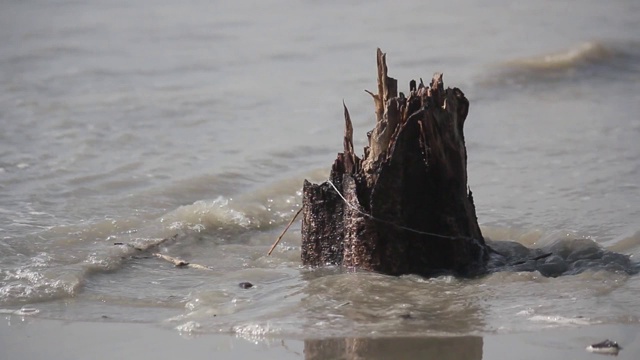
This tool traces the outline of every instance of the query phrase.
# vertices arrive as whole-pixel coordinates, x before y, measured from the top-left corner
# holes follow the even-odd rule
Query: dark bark
[[[478,225],[471,191],[467,188],[466,153],[463,131],[464,122],[468,113],[469,102],[459,88],[444,89],[442,74],[435,74],[430,86],[418,85],[412,80],[408,98],[398,92],[397,81],[387,75],[386,56],[378,48],[378,94],[372,94],[375,103],[376,127],[368,134],[369,142],[362,159],[355,155],[353,147],[353,131],[349,113],[345,106],[345,132],[343,153],[339,153],[331,170],[330,181],[317,185],[305,181],[303,191],[302,260],[305,265],[320,266],[330,264],[359,268],[395,275],[411,273],[426,275],[442,272],[451,272],[461,275],[473,275],[484,271],[488,257],[488,250]]]

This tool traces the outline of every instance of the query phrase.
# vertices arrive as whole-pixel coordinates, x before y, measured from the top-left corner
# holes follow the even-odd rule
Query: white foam
[[[200,329],[202,328],[201,324],[195,321],[189,321],[185,323],[177,326],[174,328],[177,330],[181,333],[191,334],[195,332]]]
[[[13,309],[0,309],[0,314],[5,314],[23,316],[32,316],[37,315],[40,311],[39,309],[26,306],[21,307],[23,308],[17,310]]]
[[[538,322],[542,322],[561,325],[589,325],[595,323],[586,318],[569,318],[561,316],[553,315],[535,315],[529,318],[530,321]]]
[[[272,328],[272,326],[268,323],[264,325],[254,323],[252,324],[248,324],[236,326],[233,327],[233,331],[235,332],[237,337],[240,337],[248,341],[255,343],[263,342],[267,341],[266,336],[270,334],[278,333],[277,329]]]
[[[232,208],[230,204],[230,200],[223,197],[219,197],[213,200],[199,200],[190,205],[182,206],[167,214],[159,220],[163,223],[168,223],[168,228],[172,230],[190,230],[199,232],[209,228],[214,228],[222,226],[239,226],[245,228],[252,226],[253,220],[243,212]]]
[[[0,286],[0,300],[4,301],[20,299],[25,300],[39,300],[56,298],[73,295],[80,284],[80,280],[74,277],[56,278],[48,278],[40,272],[25,267],[3,271],[5,285]]]

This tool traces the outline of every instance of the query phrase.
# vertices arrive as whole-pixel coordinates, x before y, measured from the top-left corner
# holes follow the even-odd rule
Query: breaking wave
[[[493,71],[489,71],[480,81],[481,85],[493,85],[497,86],[514,85],[522,87],[536,83],[590,81],[594,79],[601,80],[622,80],[635,79],[640,80],[640,42],[616,42],[588,41],[558,52],[508,60],[493,67]]]
[[[598,42],[587,42],[564,51],[546,55],[507,61],[505,65],[514,68],[533,70],[557,70],[574,68],[579,66],[591,64],[604,63],[615,59],[617,51]]]
[[[2,251],[4,258],[13,260],[0,269],[0,304],[13,306],[76,296],[91,274],[109,272],[120,269],[127,260],[136,254],[136,248],[146,248],[163,239],[179,236],[181,246],[189,246],[189,241],[201,236],[216,244],[239,243],[260,233],[269,232],[289,220],[301,205],[300,182],[297,178],[294,182],[289,180],[242,195],[236,198],[220,196],[214,199],[200,200],[176,208],[155,219],[108,219],[86,224],[54,226],[38,233],[33,236],[48,240],[35,247],[37,252],[31,253],[31,247],[21,248],[6,246]],[[35,240],[28,238],[20,242],[26,244]],[[132,245],[128,246],[114,246],[115,244]],[[170,242],[171,246],[177,242]]]

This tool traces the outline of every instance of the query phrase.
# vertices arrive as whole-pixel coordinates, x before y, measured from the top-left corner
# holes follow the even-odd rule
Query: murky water
[[[510,332],[597,323],[638,324],[640,281],[632,270],[640,248],[640,2],[581,1],[579,6],[550,1],[523,3],[496,1],[487,4],[407,2],[392,5],[382,2],[253,1],[224,3],[196,1],[178,3],[165,1],[109,2],[5,2],[0,5],[0,301],[3,312],[71,320],[151,322],[186,332],[231,332],[250,338],[279,334],[301,337],[485,333]],[[461,87],[472,103],[466,126],[470,184],[485,237],[512,241],[539,249],[563,242],[573,252],[596,245],[632,258],[620,267],[594,264],[565,277],[545,277],[539,272],[500,272],[477,279],[394,277],[335,269],[301,268],[299,224],[292,228],[270,258],[265,253],[299,206],[303,178],[322,182],[342,144],[342,100],[346,102],[354,120],[356,147],[361,149],[374,120],[371,99],[363,90],[375,88],[375,47],[387,51],[390,74],[404,84],[414,78],[444,71],[445,85]],[[178,234],[159,251],[211,269],[182,269],[118,243],[141,245]],[[246,290],[237,285],[245,280],[256,285]]]

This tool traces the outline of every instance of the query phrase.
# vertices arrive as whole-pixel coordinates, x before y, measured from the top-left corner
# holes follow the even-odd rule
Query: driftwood
[[[161,245],[170,241],[174,241],[179,236],[177,234],[171,237],[159,239],[155,239],[147,242],[140,245],[136,245],[128,243],[117,242],[113,245],[120,246],[125,246],[138,252],[148,253],[151,256],[158,258],[171,263],[176,267],[183,268],[189,268],[203,270],[212,270],[208,267],[203,265],[198,264],[190,263],[184,260],[178,258],[152,251],[160,247]]]
[[[352,123],[348,109],[344,106],[345,127],[344,150],[337,157],[332,167],[329,180],[322,184],[313,184],[305,180],[303,188],[302,249],[302,264],[313,266],[340,265],[397,275],[410,273],[428,275],[443,272],[450,272],[460,275],[474,275],[485,271],[489,253],[477,221],[472,194],[467,185],[467,156],[462,128],[468,113],[469,102],[459,88],[444,88],[442,74],[436,73],[429,86],[411,80],[408,97],[398,91],[397,80],[387,76],[386,54],[377,49],[378,90],[376,94],[367,91],[374,99],[377,126],[368,134],[369,145],[365,149],[362,159],[354,153]]]

